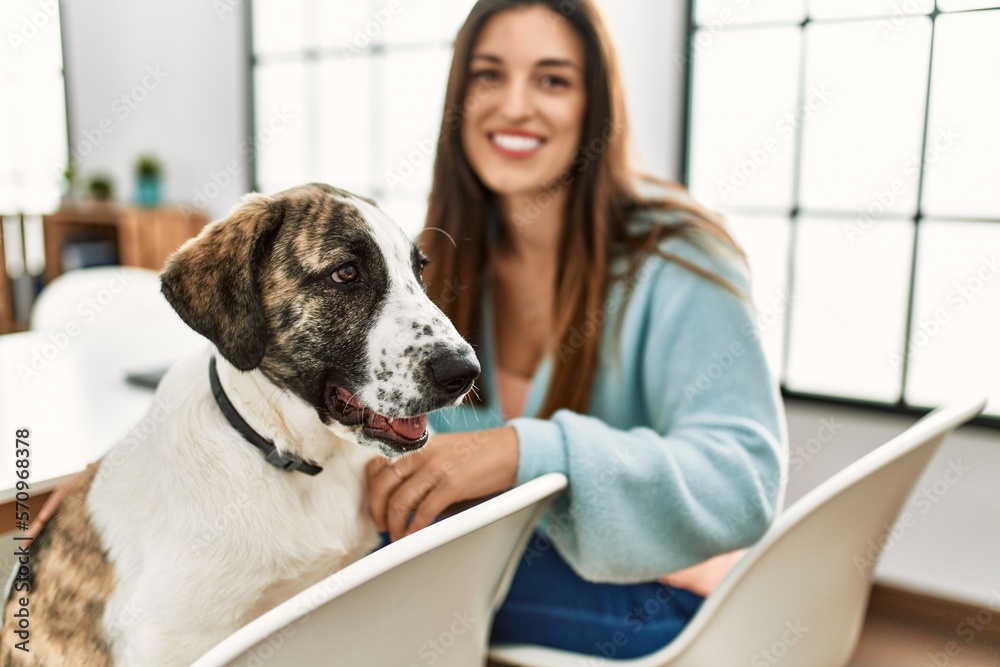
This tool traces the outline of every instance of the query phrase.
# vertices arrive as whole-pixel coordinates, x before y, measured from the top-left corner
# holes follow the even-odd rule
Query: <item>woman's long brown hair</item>
[[[484,25],[497,13],[515,8],[542,5],[569,23],[582,38],[585,51],[585,79],[587,106],[578,153],[557,184],[568,188],[563,230],[559,244],[555,306],[554,357],[550,386],[538,416],[546,419],[561,407],[587,414],[601,346],[601,317],[610,283],[623,279],[626,299],[631,292],[644,259],[654,252],[734,291],[739,291],[720,277],[658,247],[666,238],[681,235],[698,243],[744,256],[718,216],[695,203],[681,186],[635,171],[628,156],[629,134],[616,56],[603,19],[589,0],[480,0],[472,9],[455,42],[425,227],[419,243],[432,262],[425,271],[431,297],[479,353],[483,338],[481,312],[491,216],[499,215],[493,193],[479,180],[463,151],[460,126],[467,110],[479,102],[473,97],[466,99],[471,51]],[[659,222],[637,234],[628,232],[626,224],[636,211],[660,211]],[[509,229],[532,221],[516,219],[496,225],[495,240],[501,249],[510,246]],[[666,194],[655,198],[641,196],[637,189],[637,179],[658,183]],[[621,276],[610,275],[611,260],[620,255],[627,257],[629,269]],[[487,403],[486,387],[469,396],[474,405]],[[537,196],[539,208],[552,201],[551,191],[545,189]],[[618,313],[619,326],[624,307]]]

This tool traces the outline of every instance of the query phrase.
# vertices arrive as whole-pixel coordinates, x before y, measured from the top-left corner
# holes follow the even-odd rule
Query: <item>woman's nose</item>
[[[524,117],[530,115],[532,108],[532,101],[530,91],[526,82],[520,81],[513,81],[503,88],[502,93],[503,97],[501,107],[504,114],[511,119],[519,119]]]

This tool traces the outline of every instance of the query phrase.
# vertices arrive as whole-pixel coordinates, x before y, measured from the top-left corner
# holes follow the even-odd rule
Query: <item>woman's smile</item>
[[[501,154],[510,158],[521,159],[533,156],[546,143],[542,136],[526,131],[509,129],[511,130],[500,130],[487,134],[494,148]]]

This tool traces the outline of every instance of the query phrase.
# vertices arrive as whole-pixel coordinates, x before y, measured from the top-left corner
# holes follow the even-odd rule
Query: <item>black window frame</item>
[[[927,414],[931,408],[907,403],[906,396],[913,324],[921,224],[927,218],[962,223],[1000,224],[1000,219],[962,216],[925,215],[922,204],[926,165],[921,161],[915,213],[910,216],[893,216],[892,220],[907,220],[913,223],[913,243],[909,272],[905,332],[900,344],[902,352],[900,395],[895,403],[845,396],[823,394],[791,389],[786,385],[784,375],[788,365],[792,316],[795,306],[793,298],[784,312],[780,389],[783,397],[812,403],[859,408],[881,413],[920,416]],[[788,209],[761,206],[727,207],[726,213],[754,215],[777,214],[788,217],[789,227],[786,292],[794,295],[796,272],[795,252],[799,222],[804,213],[800,205],[803,122],[795,127],[792,185],[792,203]],[[687,12],[684,68],[685,94],[681,164],[681,183],[690,188],[691,149],[695,77],[696,37],[702,27],[697,23],[696,0],[687,0]],[[829,24],[851,22],[891,21],[898,16],[884,15],[814,19],[809,14],[809,1],[805,0],[805,18],[800,21],[778,21],[728,25],[726,30],[748,30],[798,26],[803,34],[800,44],[797,104],[799,108],[805,103],[806,85],[806,27],[814,23]],[[927,17],[931,22],[930,45],[927,66],[927,81],[923,111],[920,155],[925,157],[928,145],[930,108],[938,19],[942,14],[951,15],[988,11],[1000,13],[1000,7],[943,11],[938,8],[938,0],[933,0],[933,8],[928,14],[915,14],[914,17]],[[827,217],[854,219],[858,212],[845,210],[810,210],[805,213]],[[1000,416],[986,415],[977,418],[970,423],[1000,430]]]
[[[304,66],[310,63],[343,60],[348,58],[343,49],[335,47],[315,48],[305,48],[268,55],[261,57],[255,51],[253,33],[253,0],[246,0],[243,4],[247,71],[246,84],[246,120],[251,136],[257,136],[255,74],[259,64],[296,62]],[[366,176],[368,190],[363,194],[379,201],[390,197],[392,192],[383,180],[372,176],[386,173],[382,151],[380,124],[383,128],[386,121],[380,110],[385,106],[382,101],[382,86],[386,73],[377,67],[373,75],[370,98],[371,107],[376,115],[371,125],[368,139],[372,158],[371,173]],[[370,58],[372,62],[391,54],[440,49],[453,49],[453,40],[428,40],[415,43],[387,44],[377,41],[366,46],[363,53],[355,54],[351,57]],[[247,156],[251,190],[259,191],[258,168],[255,143]],[[315,112],[305,122],[310,123],[317,121]]]

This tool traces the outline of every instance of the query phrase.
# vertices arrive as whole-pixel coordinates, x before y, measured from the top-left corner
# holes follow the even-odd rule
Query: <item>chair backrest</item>
[[[138,323],[160,323],[171,326],[187,328],[160,292],[159,273],[149,269],[134,267],[109,266],[74,270],[61,275],[45,286],[33,306],[30,317],[30,329],[48,331],[63,330],[71,321],[83,328],[109,328]]]
[[[492,616],[508,589],[525,544],[543,509],[567,484],[566,476],[550,473],[443,520],[387,546],[325,579],[248,624],[198,660],[193,667],[215,667],[223,665],[370,665],[406,667],[433,663],[437,667],[465,667],[484,664]]]
[[[641,667],[690,667],[782,664],[791,667],[841,667],[849,661],[860,634],[870,593],[872,572],[901,509],[935,451],[949,432],[981,413],[986,401],[978,399],[937,409],[903,433],[825,481],[780,515],[766,535],[749,551],[705,602],[683,632],[664,649],[641,659],[606,662]],[[581,656],[531,647],[496,647],[491,654],[505,664],[539,667],[577,667]]]

